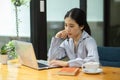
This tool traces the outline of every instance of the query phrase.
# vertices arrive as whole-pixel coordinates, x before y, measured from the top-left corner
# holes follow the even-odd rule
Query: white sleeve
[[[91,62],[89,61],[99,62],[99,58],[98,54],[97,45],[94,39],[93,38],[89,38],[91,39],[85,42],[87,43],[85,44],[87,52],[88,52],[87,56],[84,60],[84,62]]]
[[[48,53],[48,60],[60,59],[65,56],[65,49],[63,45],[62,47],[60,46],[62,42],[63,44],[63,39],[58,38],[54,38],[54,36],[51,41],[51,43]]]

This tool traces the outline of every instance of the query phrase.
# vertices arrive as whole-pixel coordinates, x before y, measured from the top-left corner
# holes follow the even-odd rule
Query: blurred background
[[[120,15],[119,17],[120,11],[120,0],[31,0],[31,2],[28,2],[24,5],[17,7],[18,17],[18,27],[16,27],[16,13],[14,4],[9,0],[1,0],[0,7],[0,13],[1,11],[0,20],[0,47],[10,41],[14,39],[23,40],[23,41],[32,42],[36,53],[36,57],[39,59],[46,59],[47,57],[47,52],[50,45],[51,39],[58,31],[64,28],[64,16],[68,10],[75,7],[83,9],[86,12],[87,16],[87,20],[90,27],[91,28],[92,36],[96,41],[98,46],[105,46],[120,47]],[[19,31],[19,39],[17,36],[18,31]]]

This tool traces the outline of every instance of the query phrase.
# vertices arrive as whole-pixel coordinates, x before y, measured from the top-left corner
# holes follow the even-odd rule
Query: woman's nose
[[[65,29],[68,33],[70,30],[70,28],[68,27]]]

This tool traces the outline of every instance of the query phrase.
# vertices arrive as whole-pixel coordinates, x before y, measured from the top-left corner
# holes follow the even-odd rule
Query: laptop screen
[[[18,54],[21,64],[34,68],[36,68],[37,70],[38,66],[38,65],[35,54],[32,44],[33,43],[21,41],[13,40],[14,44],[15,42],[16,53]]]

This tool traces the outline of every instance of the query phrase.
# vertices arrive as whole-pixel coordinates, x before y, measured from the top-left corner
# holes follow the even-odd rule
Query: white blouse
[[[84,30],[80,39],[76,48],[74,48],[74,43],[72,38],[66,39],[64,40],[60,38],[56,38],[54,37],[52,38],[50,47],[48,53],[48,60],[51,60],[58,59],[56,60],[64,58],[66,55],[69,59],[68,63],[70,67],[81,67],[83,63],[89,62],[91,61],[95,61],[99,62],[99,58],[97,48],[97,46],[95,40],[86,32]]]

